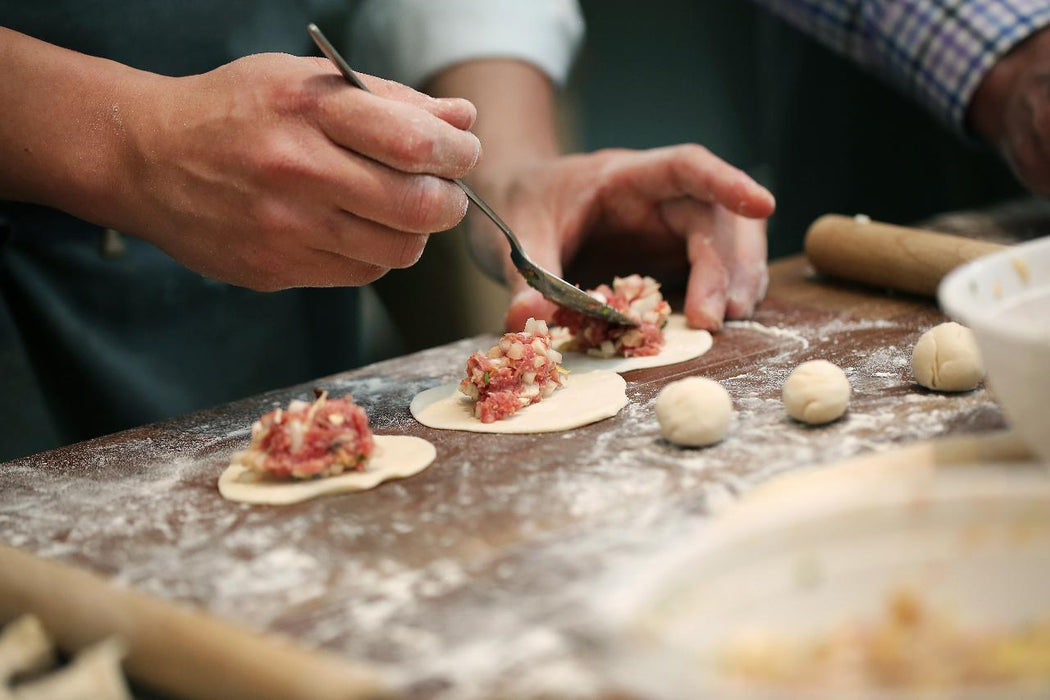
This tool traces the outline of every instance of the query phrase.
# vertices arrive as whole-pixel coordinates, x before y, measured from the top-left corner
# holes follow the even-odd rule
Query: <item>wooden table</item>
[[[689,535],[716,508],[778,472],[941,435],[1002,429],[1003,416],[987,390],[947,396],[921,390],[911,379],[910,352],[920,333],[943,319],[932,302],[815,281],[800,258],[773,264],[771,291],[751,322],[727,324],[709,353],[693,362],[627,374],[629,405],[613,419],[562,434],[505,436],[435,431],[415,424],[406,407],[419,390],[457,378],[470,351],[490,345],[489,337],[474,338],[187,416],[0,465],[0,539],[32,554],[88,568],[126,586],[171,601],[191,604],[256,630],[275,632],[390,671],[399,687],[415,696],[496,696],[547,689],[555,696],[592,694],[601,687],[563,631],[592,614],[586,603],[596,589],[629,579],[648,554]],[[249,425],[261,413],[294,397],[307,398],[314,385],[337,395],[350,391],[370,414],[375,432],[420,435],[436,444],[439,458],[425,473],[369,492],[331,497],[290,507],[256,507],[225,502],[215,484],[232,451],[246,445]],[[696,373],[722,382],[733,398],[737,412],[725,442],[704,450],[680,450],[659,439],[652,400],[666,382]],[[798,362],[823,357],[844,367],[854,391],[847,418],[822,428],[806,428],[787,419],[779,398],[781,382]]]

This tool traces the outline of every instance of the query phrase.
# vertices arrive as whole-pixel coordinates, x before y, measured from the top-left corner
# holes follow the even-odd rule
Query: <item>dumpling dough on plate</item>
[[[473,410],[474,402],[458,390],[459,383],[450,383],[426,390],[415,396],[409,406],[414,419],[431,428],[476,432],[520,434],[563,431],[593,423],[616,415],[627,403],[626,384],[622,377],[611,371],[572,372],[564,380],[564,386],[542,401],[523,408],[512,416],[485,424],[475,416]]]
[[[596,370],[605,370],[620,373],[641,369],[666,366],[694,359],[703,355],[712,347],[713,339],[708,331],[689,328],[683,314],[672,314],[663,330],[665,344],[658,354],[649,356],[600,358],[578,352],[563,352],[562,366],[573,372]]]
[[[219,478],[218,487],[221,495],[228,500],[254,504],[287,505],[326,495],[370,489],[385,481],[413,476],[428,467],[436,458],[436,449],[429,441],[413,436],[374,435],[375,445],[364,471],[352,471],[333,476],[304,479],[287,479],[251,470],[235,462],[231,463]]]

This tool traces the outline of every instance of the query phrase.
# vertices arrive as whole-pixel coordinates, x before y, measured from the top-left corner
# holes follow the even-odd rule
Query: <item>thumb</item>
[[[505,318],[505,324],[507,331],[516,332],[523,330],[529,318],[541,319],[550,321],[556,308],[555,304],[547,300],[536,290],[530,287],[526,287],[513,296]]]
[[[525,279],[514,267],[508,255],[506,264],[505,275],[513,295],[505,319],[505,326],[508,331],[515,332],[523,330],[528,318],[534,318],[550,321],[557,306],[543,297],[539,291],[529,286]],[[555,247],[543,245],[537,241],[526,252],[534,262],[553,274],[561,276],[561,264]]]

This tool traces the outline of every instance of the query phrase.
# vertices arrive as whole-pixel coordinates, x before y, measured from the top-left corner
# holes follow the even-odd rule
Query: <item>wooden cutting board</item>
[[[687,535],[713,511],[770,477],[792,469],[939,436],[976,434],[1005,427],[1000,411],[986,390],[946,396],[919,389],[910,378],[910,351],[921,332],[944,319],[930,302],[819,282],[800,258],[773,264],[770,294],[751,322],[728,324],[707,355],[689,363],[627,374],[629,405],[615,418],[579,430],[553,435],[502,436],[435,431],[416,424],[406,410],[418,390],[456,378],[468,354],[492,339],[474,338],[162,423],[0,465],[0,539],[20,552],[87,569],[125,589],[196,610],[254,632],[283,635],[305,648],[325,651],[317,667],[372,683],[358,668],[331,670],[331,657],[369,665],[403,691],[418,697],[506,696],[548,688],[553,695],[587,695],[600,686],[562,630],[587,612],[589,593],[608,580],[629,577],[643,556]],[[315,384],[337,395],[350,391],[370,414],[376,433],[421,435],[437,445],[438,460],[417,477],[370,490],[282,508],[232,504],[220,498],[214,485],[231,452],[246,445],[250,421],[274,406],[308,394]],[[696,373],[721,381],[733,398],[736,412],[727,440],[707,450],[682,450],[660,440],[651,402],[666,382]],[[789,421],[779,402],[780,384],[794,365],[814,357],[831,360],[846,369],[855,393],[846,419],[819,429]],[[72,596],[64,615],[75,622],[68,644],[79,645],[108,625]],[[145,644],[131,670],[159,682],[164,656]],[[187,649],[205,649],[189,622],[160,635]],[[117,598],[105,614],[135,629],[138,608]],[[0,618],[43,603],[27,597],[0,604]],[[5,565],[0,570],[0,595],[18,580]]]

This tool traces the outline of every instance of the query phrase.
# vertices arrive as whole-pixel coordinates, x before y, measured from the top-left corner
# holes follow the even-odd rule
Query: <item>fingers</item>
[[[480,142],[472,133],[457,128],[417,105],[433,108],[438,101],[399,85],[379,80],[380,88],[407,101],[378,96],[345,84],[332,66],[321,60],[325,73],[310,89],[278,91],[276,112],[295,116],[283,129],[262,127],[263,136],[249,153],[261,181],[276,192],[293,189],[303,198],[324,204],[335,203],[350,213],[389,228],[417,234],[446,230],[458,224],[467,209],[466,195],[445,178],[462,176],[474,166],[480,154]]]
[[[284,137],[257,144],[252,153],[258,181],[274,192],[291,195],[303,205],[323,206],[326,210],[333,205],[357,216],[397,230],[413,233],[430,233],[447,230],[457,225],[466,213],[468,201],[463,191],[451,181],[431,175],[405,173],[348,150],[333,147],[322,135],[305,134],[292,138]]]
[[[458,129],[470,129],[476,120],[477,110],[470,101],[460,98],[434,98],[403,84],[354,71],[371,92],[384,98],[412,105],[431,114]],[[317,90],[312,95],[328,95],[333,92],[351,94],[355,92],[365,92],[347,82],[332,62],[323,57],[294,58],[303,65],[309,64],[312,77],[320,79],[316,82],[310,81]],[[256,60],[263,58],[272,61],[283,61],[289,57],[283,54],[259,54],[246,60]],[[294,95],[297,89],[286,83],[281,86]],[[299,97],[309,95],[308,91],[293,98],[292,104],[299,103]],[[307,102],[314,98],[308,97]]]
[[[457,128],[434,114],[411,104],[357,91],[353,93],[340,92],[323,102],[320,125],[325,134],[336,143],[401,171],[415,173],[428,173],[447,178],[460,177],[470,171],[479,160],[481,149],[480,140],[470,132]]]
[[[346,91],[339,90],[320,102],[319,126],[330,139],[339,145],[403,172],[432,174],[444,178],[461,177],[470,171],[480,159],[481,143],[473,133],[456,127],[432,113],[413,104],[363,92],[359,90]]]
[[[404,85],[365,74],[358,74],[371,92],[349,85],[328,60],[314,57],[300,60],[313,62],[323,73],[297,87],[286,86],[277,91],[287,109],[312,113],[323,132],[336,143],[405,172],[428,173],[448,178],[464,176],[476,163],[480,155],[480,142],[469,130],[476,119],[476,108],[469,101],[457,98],[433,98]]]
[[[524,329],[525,325],[529,318],[551,320],[556,308],[555,304],[545,299],[537,290],[527,286],[513,296],[505,318],[505,327],[508,332],[518,332]]]
[[[466,130],[472,127],[477,117],[477,111],[474,105],[466,99],[458,98],[435,98],[415,90],[403,84],[361,73],[357,74],[373,93],[389,99],[403,102],[424,110],[458,129]]]
[[[668,226],[684,235],[691,267],[685,299],[685,314],[690,327],[712,330],[720,328],[724,318],[748,318],[753,312],[756,304],[764,295],[767,284],[765,221],[742,217],[722,207],[704,205],[687,197],[664,204],[662,215]]]
[[[687,237],[687,249],[691,267],[687,286],[684,310],[688,326],[708,330],[720,329],[725,315],[727,300],[727,289],[730,281],[729,272],[714,244],[713,238],[709,233],[695,232]]]
[[[428,239],[428,235],[400,231],[340,210],[332,212],[319,223],[321,237],[316,244],[320,249],[349,259],[353,259],[384,269],[402,269],[414,265],[421,257]]]
[[[714,331],[720,327],[725,314],[726,300],[726,289],[729,283],[728,271],[714,245],[714,212],[712,207],[688,197],[683,197],[665,202],[660,207],[661,216],[669,228],[683,236],[686,242],[686,252],[691,266],[687,286],[684,310],[687,322],[690,327]]]
[[[429,236],[396,230],[339,210],[334,210],[328,213],[309,216],[300,220],[288,219],[282,227],[283,233],[275,233],[277,241],[270,249],[257,251],[244,267],[251,272],[244,285],[263,291],[271,291],[294,286],[322,287],[335,286],[358,286],[371,283],[392,269],[408,267],[418,262]]]
[[[554,303],[545,299],[540,292],[529,286],[522,275],[515,268],[510,258],[509,244],[501,240],[500,247],[504,264],[504,275],[513,296],[505,318],[505,326],[508,331],[521,331],[530,317],[550,321],[557,307]],[[528,231],[532,234],[527,240],[527,249],[529,257],[538,265],[558,276],[562,276],[562,268],[559,243],[553,229],[540,217],[532,217],[521,222],[520,231]]]
[[[541,293],[530,286],[510,262],[508,250],[505,277],[513,295],[505,319],[505,328],[509,331],[517,332],[522,330],[529,318],[543,319],[548,321],[552,319],[557,306],[543,297]],[[539,252],[533,260],[549,271],[558,276],[562,275],[560,262],[553,260]],[[539,260],[546,259],[545,263]]]
[[[301,246],[282,250],[257,250],[250,259],[245,259],[232,273],[220,275],[228,282],[258,291],[271,292],[296,287],[328,287],[361,286],[372,283],[388,272],[388,267],[375,265],[324,250],[319,250]],[[201,271],[206,274],[213,272],[205,265],[201,265]]]
[[[723,236],[732,243],[732,257],[728,262],[729,266],[730,282],[726,295],[726,317],[730,319],[745,319],[751,316],[757,303],[764,297],[768,283],[766,224],[765,220],[747,219],[722,209],[716,213],[716,235]]]
[[[462,98],[444,98],[430,98],[431,102],[424,108],[429,112],[458,129],[467,130],[472,129],[477,117],[477,108],[469,101]]]
[[[328,251],[315,250],[314,259],[301,267],[301,272],[296,276],[295,286],[322,287],[362,286],[372,283],[387,273],[388,268],[345,257]]]
[[[640,221],[652,203],[683,197],[691,197],[700,201],[720,205],[741,215],[754,218],[768,217],[775,209],[775,201],[771,193],[740,170],[726,163],[701,146],[694,144],[685,144],[640,152],[633,158],[619,158],[615,172],[608,173],[610,181],[605,190],[607,206],[619,212],[626,222]]]
[[[329,199],[349,213],[392,229],[419,234],[448,230],[460,222],[467,211],[468,201],[464,193],[453,182],[430,175],[406,174],[347,151],[332,156],[329,167],[318,170],[318,174],[328,191]]]

